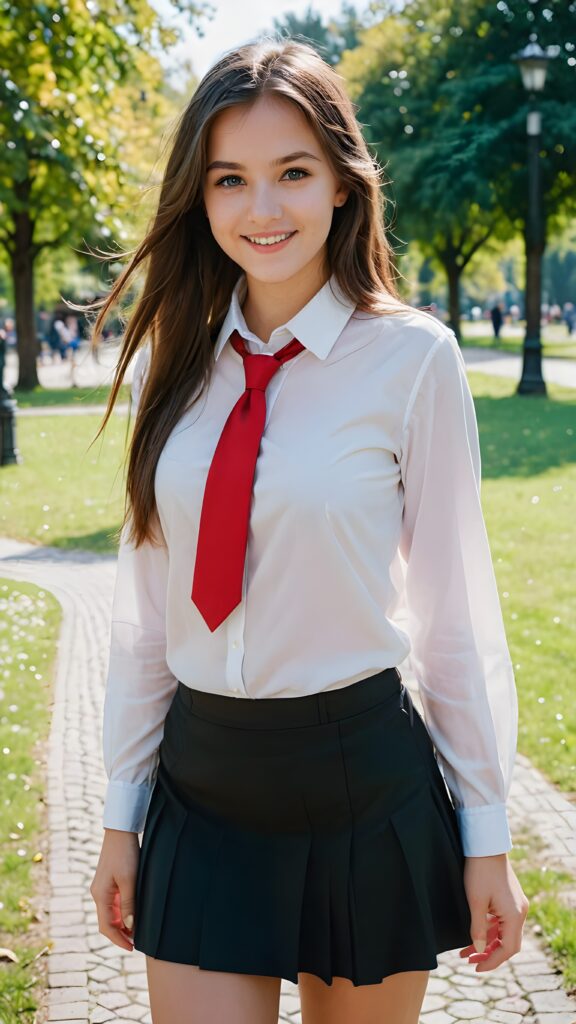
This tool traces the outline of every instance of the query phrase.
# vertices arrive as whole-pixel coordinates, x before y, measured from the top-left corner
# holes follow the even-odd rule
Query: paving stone
[[[85,926],[85,916],[81,910],[76,911],[60,912],[51,912],[50,917],[51,924],[58,926],[77,925],[81,925]]]
[[[61,1021],[67,1021],[73,1019],[77,1019],[83,1021],[87,1020],[88,1012],[88,1002],[82,1003],[64,1003],[49,1009],[48,1018],[48,1022]]]
[[[434,975],[444,978],[451,978],[453,974],[453,969],[447,964],[440,961],[438,967],[434,971]]]
[[[457,1019],[469,1019],[481,1015],[484,1009],[483,1004],[477,1001],[464,1000],[460,1001],[451,1001],[449,1005],[450,1007],[450,1013],[454,1015]]]
[[[127,990],[126,983],[126,977],[119,968],[117,974],[102,986],[101,985],[101,990],[113,992],[119,992],[125,995]]]
[[[52,938],[60,937],[73,936],[79,937],[83,939],[86,937],[86,929],[84,923],[81,924],[64,926],[60,925],[52,925],[50,928],[50,934]]]
[[[76,970],[86,970],[88,961],[89,954],[82,952],[67,952],[65,953],[51,953],[49,959],[48,964],[49,970],[53,971]]]
[[[86,937],[77,935],[67,936],[53,936],[52,956],[55,953],[71,953],[75,952],[79,953],[88,952],[88,947]]]
[[[85,886],[85,876],[79,872],[65,871],[67,872],[50,871],[50,881],[54,891],[59,890],[66,890],[77,887]],[[65,895],[65,892],[59,892],[59,895]]]
[[[562,978],[559,974],[545,973],[547,974],[525,975],[523,974],[520,979],[521,985],[525,992],[529,993],[533,992],[556,989],[562,987]]]
[[[537,1015],[537,1024],[575,1024],[576,1019],[573,1010],[569,1012],[563,1012],[541,1013]]]
[[[430,977],[427,985],[426,994],[441,994],[449,991],[449,983],[447,979],[431,976]]]
[[[123,956],[123,967],[126,973],[141,973],[145,968],[145,955],[139,951],[135,950]],[[119,950],[120,955],[123,955],[123,951]]]
[[[115,1010],[129,1005],[131,1001],[130,1000],[126,993],[114,992],[106,992],[98,994],[97,1004],[109,1009]]]
[[[50,1006],[65,1003],[82,1002],[88,1000],[89,996],[88,990],[86,986],[60,987],[58,988],[50,988],[48,995],[48,999]]]
[[[147,1014],[147,1007],[133,1003],[130,1005],[122,1008],[122,1014],[125,1018],[129,1018],[133,1021],[140,1021]]]
[[[126,982],[127,988],[131,989],[136,988],[136,989],[147,988],[147,974],[139,972],[140,973],[131,973],[126,976]]]
[[[145,990],[141,990],[133,992],[131,992],[131,996],[138,1002],[147,1006],[149,1006],[149,995],[146,986]]]
[[[115,1024],[134,1024],[133,1020],[129,1018],[123,1017],[116,1017],[115,1020]]]
[[[102,1007],[96,1007],[90,1011],[90,1017],[89,1015],[90,1024],[106,1024],[106,1022],[116,1020],[115,1012]]]
[[[564,1012],[572,1011],[574,1016],[574,1003],[564,990],[557,989],[549,991],[535,991],[531,993],[530,998],[533,1005],[537,1013]]]
[[[452,1024],[457,1019],[445,1010],[437,1010],[430,1013],[422,1014],[421,1017],[422,1024]]]
[[[73,972],[66,972],[49,971],[48,978],[48,984],[50,988],[67,987],[85,987],[88,983],[88,977],[87,972],[83,971]]]
[[[430,994],[427,990],[424,1000],[422,1009],[424,1013],[438,1009],[443,1009],[446,1003],[446,997],[442,995],[438,995]]]
[[[88,973],[91,980],[100,981],[105,982],[116,975],[116,971],[112,968],[104,965],[100,965],[96,967],[90,968]]]
[[[504,1010],[499,1010],[494,1008],[488,1011],[489,1017],[491,1024],[522,1024],[523,1020],[523,1014]]]
[[[495,1005],[495,1009],[503,1011],[510,1011],[514,1013],[524,1014],[531,1010],[531,1005],[529,1001],[516,995],[498,1001]]]

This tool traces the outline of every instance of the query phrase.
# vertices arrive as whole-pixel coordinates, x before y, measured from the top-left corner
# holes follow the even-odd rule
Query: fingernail
[[[474,943],[475,948],[478,953],[483,953],[486,948],[486,939],[477,939]]]
[[[132,930],[133,925],[134,921],[134,917],[131,913],[124,918],[124,920],[125,926],[127,930]]]

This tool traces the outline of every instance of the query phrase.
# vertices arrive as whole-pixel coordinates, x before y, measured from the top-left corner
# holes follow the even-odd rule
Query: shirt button
[[[238,646],[238,641],[233,641],[232,646],[233,648],[237,648]]]

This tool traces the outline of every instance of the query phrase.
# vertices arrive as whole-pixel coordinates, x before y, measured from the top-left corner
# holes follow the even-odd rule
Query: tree
[[[8,58],[0,75],[0,216],[0,244],[7,253],[13,282],[19,362],[18,388],[33,388],[37,383],[36,362],[37,348],[34,319],[34,264],[40,252],[83,240],[98,246],[116,230],[122,238],[123,224],[113,211],[116,192],[125,185],[130,167],[122,153],[131,133],[145,122],[151,122],[163,109],[161,65],[153,55],[155,48],[172,46],[180,36],[166,25],[148,0],[89,0],[67,4],[62,0],[33,1],[19,6],[16,18],[10,0],[0,0],[0,47]],[[193,0],[173,0],[175,6],[195,23],[205,10]]]
[[[310,4],[302,16],[289,11],[281,18],[274,18],[274,29],[281,34],[293,38],[305,40],[313,45],[327,62],[333,65],[337,64],[345,50],[354,48],[358,42],[359,33],[365,26],[352,3],[344,2],[341,8],[340,16],[325,23],[321,14],[316,12]]]
[[[525,45],[529,32],[538,29],[541,45],[559,45],[561,52],[543,99],[545,134],[544,186],[546,210],[549,220],[573,202],[576,161],[576,111],[570,101],[574,86],[574,39],[576,4],[560,0],[527,4],[524,0],[460,0],[459,5],[446,5],[444,0],[410,0],[399,13],[388,12],[379,24],[360,34],[360,46],[343,57],[338,69],[346,77],[363,119],[368,121],[366,132],[382,161],[388,161],[399,211],[398,228],[442,262],[449,282],[451,322],[458,333],[460,274],[487,238],[505,238],[526,227],[526,97],[512,55]]]

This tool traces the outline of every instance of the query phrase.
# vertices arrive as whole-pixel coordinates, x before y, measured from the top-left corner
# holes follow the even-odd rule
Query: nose
[[[282,219],[282,208],[275,190],[265,183],[260,186],[256,186],[253,190],[250,205],[250,213],[253,221],[266,223],[273,219]]]

